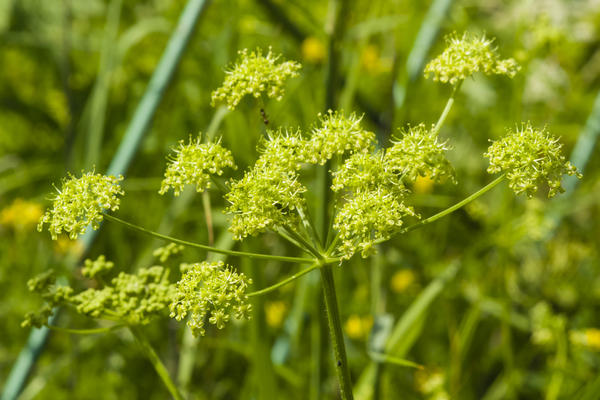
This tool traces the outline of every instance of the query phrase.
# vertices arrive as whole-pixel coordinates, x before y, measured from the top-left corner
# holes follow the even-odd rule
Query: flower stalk
[[[340,387],[341,400],[351,400],[353,399],[351,378],[346,353],[336,291],[334,281],[333,273],[331,265],[325,265],[320,269],[322,281],[322,285],[325,301],[330,331],[330,336],[334,353],[335,369]]]

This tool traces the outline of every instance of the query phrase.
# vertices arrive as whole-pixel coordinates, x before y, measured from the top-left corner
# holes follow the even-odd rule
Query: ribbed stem
[[[325,300],[330,330],[330,334],[335,358],[335,368],[340,386],[341,400],[353,400],[352,386],[346,353],[336,293],[334,282],[332,267],[331,265],[325,265],[320,269],[321,273],[323,291]]]

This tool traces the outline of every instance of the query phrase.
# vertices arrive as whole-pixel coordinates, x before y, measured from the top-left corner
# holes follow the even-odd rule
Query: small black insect
[[[262,107],[260,110],[261,115],[263,119],[263,123],[266,125],[270,124],[266,113],[264,109]]]

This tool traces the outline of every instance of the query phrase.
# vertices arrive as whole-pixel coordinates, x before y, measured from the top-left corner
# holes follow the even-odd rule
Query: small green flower
[[[279,62],[281,55],[274,55],[270,49],[266,56],[262,56],[262,50],[258,49],[249,53],[247,49],[238,52],[239,56],[238,60],[232,68],[226,71],[226,77],[222,86],[213,92],[211,104],[214,106],[219,103],[226,103],[229,109],[234,109],[245,95],[249,94],[258,99],[264,93],[270,98],[281,100],[284,93],[283,85],[288,77],[298,76],[298,70],[302,67],[299,63],[292,61]]]
[[[47,324],[48,317],[52,315],[52,309],[58,306],[69,306],[75,309],[78,313],[94,318],[105,318],[131,324],[148,324],[154,317],[162,315],[174,298],[175,286],[168,281],[169,270],[159,266],[155,266],[148,268],[141,268],[135,275],[122,272],[103,287],[105,279],[98,279],[99,275],[104,274],[114,267],[113,263],[101,256],[94,261],[86,260],[82,272],[83,276],[96,279],[98,288],[89,288],[76,294],[71,287],[56,285],[53,271],[48,271],[30,280],[28,284],[30,291],[38,292],[46,303],[38,313],[27,313],[22,326],[41,326]]]
[[[38,293],[46,303],[36,312],[28,312],[20,326],[25,327],[34,327],[38,328],[47,325],[48,320],[54,313],[53,311],[55,307],[67,303],[73,292],[73,288],[66,286],[62,286],[56,285],[56,279],[54,270],[50,269],[36,276],[28,281],[27,284],[29,291]]]
[[[63,231],[67,232],[72,240],[85,232],[87,226],[91,224],[93,229],[98,229],[99,225],[103,218],[101,213],[105,210],[117,211],[121,200],[116,196],[125,194],[119,185],[123,177],[106,176],[90,172],[84,173],[79,179],[69,173],[68,178],[64,179],[61,188],[53,200],[53,207],[42,216],[38,225],[38,231],[42,230],[45,223],[49,224],[48,228],[53,240],[57,239],[59,234]]]
[[[179,321],[190,314],[187,324],[191,329],[194,336],[203,336],[205,332],[205,320],[207,316],[210,323],[222,329],[232,315],[237,319],[248,319],[251,309],[246,292],[247,287],[253,282],[243,274],[234,272],[230,266],[226,266],[223,262],[204,262],[190,265],[177,285],[174,299],[170,305],[171,317]]]
[[[87,259],[84,261],[84,265],[81,271],[82,275],[89,278],[94,278],[98,275],[103,275],[114,267],[114,263],[110,261],[107,261],[104,255],[100,255],[96,260]]]
[[[562,145],[558,139],[548,133],[545,128],[539,129],[533,128],[529,122],[518,128],[509,130],[507,135],[502,139],[492,142],[484,156],[489,158],[490,164],[487,170],[489,173],[506,172],[510,187],[517,194],[525,192],[528,197],[532,197],[538,189],[539,184],[546,182],[549,187],[548,198],[563,192],[561,181],[563,174],[574,175],[581,179],[582,176],[572,164],[565,159],[561,152]]]
[[[165,246],[157,248],[153,252],[153,256],[158,257],[160,262],[163,263],[167,261],[171,256],[179,253],[184,250],[184,246],[174,243],[170,243]]]
[[[247,171],[242,179],[231,181],[230,191],[224,196],[230,204],[224,212],[232,215],[230,230],[234,235],[235,239],[240,240],[250,235],[254,235],[278,227],[295,227],[299,222],[298,210],[305,208],[305,200],[302,194],[308,189],[298,181],[298,170],[303,159],[306,142],[301,136],[300,132],[277,132],[269,131],[267,139],[262,142],[259,150],[261,154],[253,168]]]
[[[169,161],[159,193],[164,195],[171,188],[173,188],[175,197],[179,195],[186,184],[195,184],[197,192],[202,192],[211,186],[210,175],[222,175],[225,167],[235,168],[234,161],[231,152],[220,145],[219,140],[215,143],[210,142],[202,144],[200,136],[194,140],[189,139],[189,143],[185,144],[180,140],[178,148],[174,149],[175,156],[168,159]]]
[[[384,186],[400,194],[404,193],[406,190],[402,180],[402,175],[393,170],[392,165],[387,161],[385,151],[381,150],[373,154],[365,152],[358,152],[347,158],[342,166],[337,171],[333,172],[332,190],[337,192],[344,190],[353,192],[366,191],[372,191],[376,189],[380,186]]]
[[[440,142],[436,134],[431,130],[426,129],[424,123],[419,125],[410,127],[407,131],[402,131],[402,136],[398,141],[393,142],[393,146],[386,151],[384,162],[389,168],[397,173],[402,174],[409,182],[413,182],[420,176],[427,176],[438,181],[446,179],[454,180],[454,171],[451,165],[445,156],[445,151],[450,150],[446,142]]]
[[[111,280],[110,284],[100,289],[88,289],[70,297],[68,302],[80,313],[95,318],[100,318],[105,316],[131,324],[147,324],[155,317],[162,314],[173,300],[175,292],[175,286],[169,282],[168,276],[170,271],[162,266],[153,266],[149,268],[141,268],[135,275],[121,272]]]
[[[372,151],[374,147],[375,134],[362,128],[361,123],[362,117],[358,117],[353,113],[346,117],[343,112],[329,110],[325,115],[319,114],[320,123],[312,130],[312,134],[306,148],[305,162],[323,165],[335,155],[351,154],[364,151]]]
[[[278,131],[267,130],[267,138],[262,140],[259,146],[260,156],[256,163],[255,168],[270,168],[275,165],[279,168],[290,170],[299,170],[301,163],[306,159],[305,152],[306,154],[307,141],[303,138],[300,130],[292,131],[279,129]]]
[[[280,227],[296,227],[300,219],[296,210],[305,208],[305,201],[302,195],[307,189],[298,180],[298,173],[275,164],[270,166],[256,167],[246,172],[242,179],[231,182],[231,190],[224,196],[230,204],[225,211],[233,216],[231,221],[230,230],[233,234],[235,239],[240,240],[250,235],[255,235],[271,228]]]
[[[402,226],[404,217],[408,215],[416,216],[412,208],[405,205],[397,194],[384,187],[380,187],[371,191],[361,191],[352,196],[341,208],[335,216],[334,225],[340,236],[341,244],[338,249],[343,259],[349,259],[355,252],[360,251],[363,258],[375,251],[373,247],[376,240],[386,240]]]
[[[477,72],[482,72],[487,75],[497,74],[498,75],[505,75],[512,78],[518,72],[520,68],[514,59],[501,59],[495,47],[493,47],[493,40],[486,39],[485,35],[480,37],[465,32],[461,37],[454,33],[446,37],[447,47],[441,55],[431,61],[425,68],[425,77],[428,78],[432,76],[434,81],[439,81],[445,83],[449,83],[453,85],[463,80]]]

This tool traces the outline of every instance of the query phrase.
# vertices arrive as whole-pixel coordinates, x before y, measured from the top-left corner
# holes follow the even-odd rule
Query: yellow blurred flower
[[[600,351],[600,329],[594,328],[589,328],[584,330],[586,340],[589,347],[594,349]]]
[[[370,316],[366,316],[362,317],[358,315],[354,314],[349,317],[345,324],[344,329],[349,337],[356,340],[363,339],[367,337],[370,331],[373,324],[373,318]]]
[[[588,328],[581,330],[573,330],[569,332],[569,338],[572,344],[590,349],[596,351],[600,351],[600,329],[596,328]]]
[[[405,291],[415,280],[415,275],[413,271],[408,269],[402,269],[395,273],[392,277],[390,285],[392,290],[397,293],[401,293]]]
[[[3,225],[11,227],[16,230],[23,231],[31,228],[37,224],[43,213],[43,210],[40,204],[18,198],[12,202],[12,204],[0,211],[0,225]]]
[[[265,305],[265,311],[266,321],[268,325],[274,328],[278,328],[282,325],[283,319],[288,308],[288,306],[282,301],[274,301],[272,302],[267,302]]]
[[[378,47],[372,44],[369,44],[363,48],[360,57],[360,62],[363,69],[370,73],[375,74],[385,72],[391,70],[391,62],[389,59],[385,59],[381,58],[380,53]]]
[[[426,395],[425,399],[445,400],[450,398],[445,389],[446,377],[443,371],[437,368],[427,368],[415,371],[414,380],[416,388],[422,394]]]
[[[301,48],[303,59],[311,63],[317,64],[321,62],[325,59],[326,55],[326,50],[324,45],[322,41],[315,37],[307,37],[302,43]]]
[[[431,192],[435,181],[428,176],[418,176],[414,183],[413,189],[415,193],[420,194],[426,194]]]
[[[77,240],[72,240],[66,235],[60,235],[56,241],[53,241],[53,246],[54,252],[58,255],[68,255],[66,254],[81,255],[83,252],[83,247],[81,243]]]

